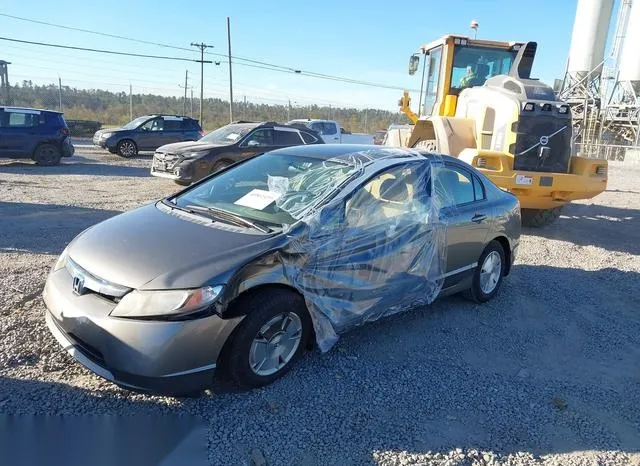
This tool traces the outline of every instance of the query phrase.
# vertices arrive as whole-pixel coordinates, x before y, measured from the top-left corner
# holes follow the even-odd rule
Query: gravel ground
[[[517,262],[498,297],[488,305],[474,305],[457,297],[445,298],[434,305],[363,327],[345,335],[330,353],[309,352],[290,374],[270,387],[241,393],[222,382],[200,399],[178,399],[138,395],[120,389],[88,372],[63,353],[45,328],[40,293],[49,268],[68,241],[87,226],[176,190],[174,183],[148,176],[149,156],[126,160],[97,153],[84,153],[55,168],[37,167],[24,162],[0,165],[0,412],[7,414],[100,414],[129,415],[173,413],[198,415],[208,423],[210,464],[249,464],[264,457],[269,465],[346,465],[350,464],[419,465],[549,465],[640,464],[640,187],[640,165],[611,165],[609,189],[596,199],[572,204],[554,226],[525,231]]]

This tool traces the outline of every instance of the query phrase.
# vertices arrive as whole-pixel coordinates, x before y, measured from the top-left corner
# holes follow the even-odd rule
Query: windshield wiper
[[[185,209],[193,211],[212,213],[215,216],[223,220],[226,220],[237,225],[253,228],[264,233],[270,233],[271,229],[262,225],[253,222],[243,217],[228,211],[214,207],[208,207],[196,205],[186,205]]]

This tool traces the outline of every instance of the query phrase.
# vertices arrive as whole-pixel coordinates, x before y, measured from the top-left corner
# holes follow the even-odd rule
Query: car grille
[[[153,159],[152,164],[152,169],[158,171],[166,171],[171,172],[183,159],[182,157],[176,154],[160,152],[156,152]]]
[[[68,272],[73,279],[77,278],[81,279],[83,292],[91,292],[101,296],[114,302],[118,302],[124,295],[131,291],[131,288],[116,284],[97,277],[86,270],[69,258],[67,258],[66,268]]]

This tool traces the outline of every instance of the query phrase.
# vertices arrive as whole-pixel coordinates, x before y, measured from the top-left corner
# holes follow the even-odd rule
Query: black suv
[[[69,157],[75,152],[69,136],[69,130],[61,112],[25,108],[0,106],[0,157],[17,158],[30,158],[40,165],[55,165],[59,164],[61,157]]]
[[[93,143],[123,157],[133,157],[140,151],[151,151],[166,144],[185,141],[194,141],[200,138],[203,133],[198,121],[189,117],[174,115],[147,115],[136,118],[121,128],[99,130],[94,134]]]
[[[151,175],[172,179],[181,185],[188,185],[239,161],[279,148],[299,145],[324,143],[320,135],[314,131],[305,127],[280,124],[273,122],[252,122],[240,121],[222,127],[212,132],[195,142],[185,142],[165,145],[157,149],[154,156],[151,171]]]

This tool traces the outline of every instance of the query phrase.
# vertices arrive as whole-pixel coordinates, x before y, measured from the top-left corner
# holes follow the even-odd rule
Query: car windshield
[[[174,204],[185,209],[194,208],[209,208],[223,210],[252,221],[279,226],[292,224],[334,192],[339,186],[356,173],[361,165],[349,159],[327,159],[297,156],[292,154],[266,153],[214,176],[206,182],[173,199]]]
[[[201,138],[199,141],[220,144],[233,144],[244,136],[257,126],[257,124],[244,123],[240,124],[230,124],[213,131]]]
[[[135,119],[131,121],[122,127],[124,129],[135,129],[146,121],[152,117],[149,116],[143,116]]]

